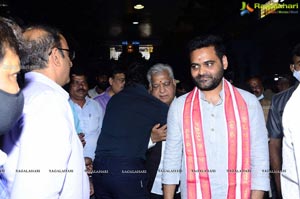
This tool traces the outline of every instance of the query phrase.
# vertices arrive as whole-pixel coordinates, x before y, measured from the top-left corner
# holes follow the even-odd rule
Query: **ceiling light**
[[[145,7],[141,4],[137,4],[134,6],[134,10],[135,9],[139,10],[144,8]]]
[[[134,25],[138,25],[140,23],[138,21],[134,21],[132,22]]]

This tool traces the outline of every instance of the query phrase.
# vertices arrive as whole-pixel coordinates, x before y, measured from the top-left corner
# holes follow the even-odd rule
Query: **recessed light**
[[[140,10],[138,9],[143,9],[145,7],[141,4],[136,4],[134,7],[134,9]]]

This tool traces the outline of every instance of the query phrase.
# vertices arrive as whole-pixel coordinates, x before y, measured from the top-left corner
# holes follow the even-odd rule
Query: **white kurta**
[[[227,148],[227,131],[225,127],[224,98],[224,94],[223,90],[220,94],[221,98],[220,102],[215,106],[209,103],[201,95],[202,111],[202,121],[208,167],[212,194],[212,198],[223,199],[227,198],[228,183],[228,178],[227,171],[228,167]],[[183,135],[183,113],[184,105],[187,94],[175,99],[169,109],[167,122],[168,128],[165,152],[162,183],[165,184],[178,184],[180,180],[181,198],[187,199],[186,166],[183,150],[184,150]],[[267,131],[265,125],[263,113],[261,106],[255,96],[245,91],[238,89],[240,93],[246,102],[248,110],[250,124],[251,160],[251,190],[269,190],[269,163],[268,146]]]

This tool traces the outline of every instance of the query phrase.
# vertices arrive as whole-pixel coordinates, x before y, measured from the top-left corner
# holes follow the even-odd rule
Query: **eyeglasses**
[[[62,51],[66,51],[70,54],[69,55],[70,60],[74,60],[75,58],[75,51],[73,50],[61,48],[56,48]]]
[[[55,47],[53,48],[56,48],[61,51],[67,51],[69,55],[69,57],[71,61],[75,59],[75,51],[68,49],[61,48]],[[52,51],[53,47],[48,55],[49,57],[52,53]]]

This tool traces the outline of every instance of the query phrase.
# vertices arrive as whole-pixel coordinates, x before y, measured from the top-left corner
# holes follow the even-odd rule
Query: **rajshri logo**
[[[254,3],[252,7],[247,3],[243,1],[241,10],[240,15],[243,16],[251,13],[255,11],[253,10],[260,10],[259,15],[260,13],[260,18],[262,18],[270,14],[298,14],[298,3],[291,4],[283,3],[281,3],[285,0],[280,0],[280,4],[278,1],[279,0],[270,0],[264,4],[256,3]]]
[[[255,10],[251,7],[250,6],[250,5],[243,1],[242,4],[242,8],[240,9],[241,11],[240,15],[243,16],[246,14],[249,14]]]

